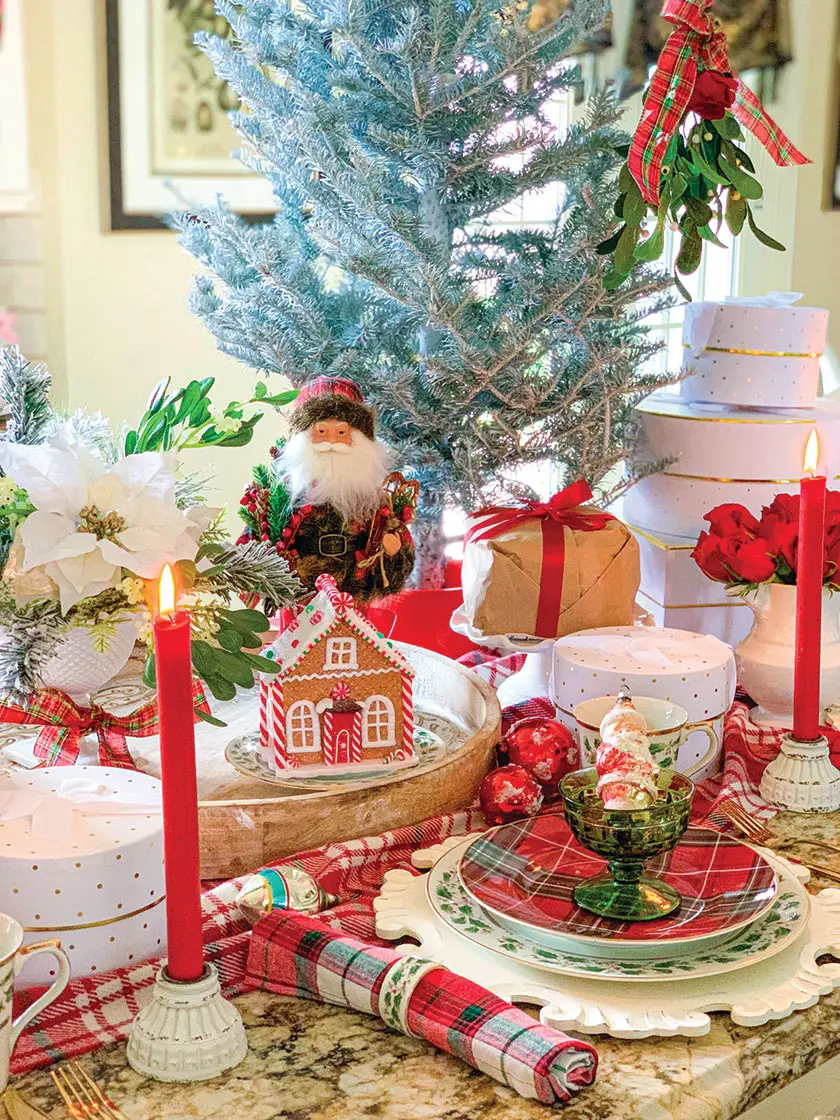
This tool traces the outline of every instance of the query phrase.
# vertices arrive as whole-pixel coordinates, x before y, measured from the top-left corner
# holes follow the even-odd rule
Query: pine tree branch
[[[11,418],[5,437],[13,442],[24,444],[36,444],[42,442],[53,417],[53,411],[50,402],[52,379],[45,366],[33,364],[25,358],[17,347],[0,348],[0,395],[10,409]]]

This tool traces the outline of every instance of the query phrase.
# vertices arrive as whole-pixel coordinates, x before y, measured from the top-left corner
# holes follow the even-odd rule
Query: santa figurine
[[[248,536],[273,541],[307,587],[314,591],[316,578],[324,572],[333,576],[341,589],[364,601],[399,592],[413,568],[415,553],[409,528],[416,506],[418,484],[390,471],[394,453],[375,438],[374,414],[351,379],[320,376],[306,383],[298,395],[291,418],[291,435],[280,450],[272,449],[274,458],[267,487],[259,469],[243,500],[243,515],[251,531]],[[282,525],[276,513],[283,506]]]

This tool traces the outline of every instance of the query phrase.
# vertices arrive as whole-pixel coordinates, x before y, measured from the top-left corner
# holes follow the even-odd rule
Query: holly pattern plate
[[[459,868],[464,850],[457,847],[442,856],[426,877],[427,898],[432,909],[444,924],[464,938],[485,949],[539,969],[571,976],[622,981],[664,981],[712,976],[739,969],[766,959],[788,947],[807,928],[809,913],[809,900],[805,888],[779,863],[779,889],[770,909],[754,923],[725,940],[691,951],[683,945],[675,945],[670,955],[649,959],[616,958],[610,955],[611,944],[604,944],[602,953],[580,952],[575,941],[550,946],[513,935],[466,894],[459,877]]]
[[[777,893],[777,877],[773,867],[759,852],[741,841],[706,828],[689,828],[675,849],[647,862],[646,869],[677,889],[683,900],[678,910],[663,919],[629,923],[602,918],[578,908],[573,901],[573,890],[581,881],[604,871],[606,862],[577,842],[562,814],[550,813],[494,828],[468,846],[461,861],[460,875],[463,888],[473,901],[516,934],[548,944],[579,942],[579,951],[600,951],[609,939],[612,955],[659,955],[664,942],[690,949],[732,934],[748,926],[770,910]]]

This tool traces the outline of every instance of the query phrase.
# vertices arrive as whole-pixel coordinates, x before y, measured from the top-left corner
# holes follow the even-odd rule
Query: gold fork
[[[71,1062],[66,1066],[50,1071],[57,1088],[71,1117],[75,1120],[84,1120],[89,1117],[101,1117],[110,1120],[129,1120],[102,1091],[95,1081],[89,1076],[82,1065],[77,1062]]]
[[[727,801],[718,805],[716,813],[710,815],[710,821],[714,820],[715,816],[721,816],[753,842],[759,845],[781,850],[795,843],[810,843],[840,853],[840,848],[825,841],[805,839],[780,843],[774,840],[771,832],[765,825],[751,817],[747,811],[738,803],[733,801]],[[811,871],[823,877],[836,882],[840,882],[840,870],[821,864],[809,863],[794,858],[792,862],[800,863]]]
[[[737,802],[731,800],[720,803],[717,807],[718,812],[730,823],[749,838],[760,844],[766,844],[773,838],[770,830],[760,822],[751,817],[745,809]]]

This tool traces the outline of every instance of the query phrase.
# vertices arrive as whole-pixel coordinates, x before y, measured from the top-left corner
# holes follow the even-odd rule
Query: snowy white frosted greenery
[[[460,0],[248,0],[238,4],[216,1],[234,31],[227,39],[197,36],[221,77],[241,96],[244,109],[233,117],[244,142],[241,158],[272,183],[279,212],[272,222],[250,225],[219,206],[175,217],[181,241],[210,272],[195,279],[191,305],[215,336],[220,349],[258,370],[284,374],[297,384],[316,374],[345,374],[358,381],[377,412],[382,434],[399,449],[402,468],[422,481],[422,510],[432,520],[448,500],[467,506],[524,492],[513,476],[524,465],[552,458],[567,481],[585,476],[603,499],[605,477],[629,455],[633,405],[663,381],[641,371],[656,346],[641,326],[641,314],[660,298],[662,279],[644,269],[621,291],[608,292],[601,283],[606,267],[594,248],[614,227],[615,172],[627,149],[611,96],[599,94],[565,136],[551,126],[544,106],[572,85],[576,74],[561,61],[602,23],[609,5],[601,0],[579,0],[539,33],[529,30],[529,6]],[[498,211],[558,180],[566,187],[566,207],[553,225],[500,230]]]
[[[157,610],[157,580],[165,564],[174,566],[180,605],[191,611],[193,668],[218,699],[232,699],[238,687],[253,687],[255,671],[272,672],[275,666],[257,654],[270,622],[264,613],[239,607],[239,599],[260,600],[271,611],[291,604],[304,589],[284,558],[267,542],[239,546],[225,540],[221,511],[205,507],[195,476],[178,477],[182,454],[195,447],[247,445],[263,413],[252,409],[287,403],[294,391],[272,398],[261,381],[253,398],[214,412],[211,406],[212,377],[170,392],[168,378],[157,386],[137,426],[117,434],[102,415],[79,412],[65,419],[51,406],[51,377],[44,367],[31,364],[15,349],[0,349],[0,389],[10,408],[10,424],[0,440],[0,697],[24,699],[44,684],[42,674],[73,628],[86,628],[95,651],[105,653],[119,623],[132,623],[149,648],[144,679],[153,686],[155,669],[151,632],[152,612]]]

